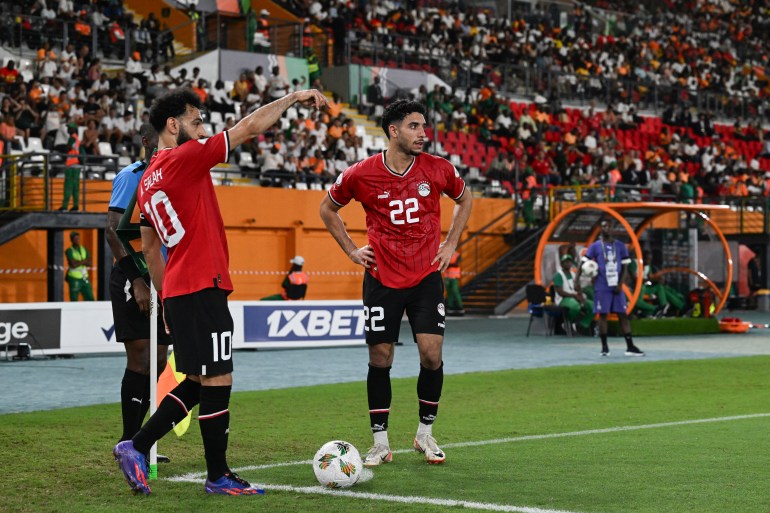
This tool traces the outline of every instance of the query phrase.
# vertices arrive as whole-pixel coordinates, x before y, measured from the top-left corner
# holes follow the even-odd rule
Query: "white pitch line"
[[[283,491],[313,495],[325,495],[410,504],[423,504],[450,507],[460,507],[477,510],[522,513],[579,513],[575,511],[547,509],[521,506],[448,499],[441,499],[419,496],[403,496],[351,491],[349,490],[332,489],[321,486],[302,487],[298,486],[252,483],[252,486],[273,491]],[[199,482],[201,479],[186,479],[183,475],[168,479],[178,482]]]
[[[437,499],[417,496],[398,496],[328,489],[320,486],[308,487],[299,487],[284,485],[260,484],[259,487],[269,490],[297,492],[307,494],[321,494],[404,503],[417,503],[482,510],[522,513],[577,513],[563,510],[552,510],[519,506],[456,500]],[[630,426],[625,426],[569,432],[534,435],[442,444],[443,448],[469,447],[537,440],[591,435],[700,424],[735,421],[770,417],[770,413],[753,414],[688,420]],[[312,460],[297,461],[239,467],[235,471],[239,472],[311,464]],[[197,472],[162,479],[175,482],[201,482],[205,476],[205,472]],[[411,452],[415,449],[401,449],[392,451],[395,454]]]

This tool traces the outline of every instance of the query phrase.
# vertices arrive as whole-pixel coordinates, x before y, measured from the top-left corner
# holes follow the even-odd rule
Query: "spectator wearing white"
[[[131,56],[126,63],[125,68],[125,72],[130,76],[140,76],[144,74],[144,70],[141,63],[140,56],[139,52],[133,52]]]
[[[74,5],[72,0],[59,0],[57,12],[59,16],[66,18],[70,18],[74,16]]]
[[[234,113],[235,111],[232,98],[227,92],[224,87],[224,84],[222,80],[217,80],[214,87],[210,92],[208,100],[212,111],[216,111],[222,113]]]
[[[94,93],[105,92],[110,91],[111,88],[109,80],[106,73],[101,73],[99,79],[93,82],[89,90],[89,93]]]
[[[288,81],[284,77],[280,75],[280,68],[276,65],[272,70],[272,75],[268,82],[269,91],[269,95],[272,100],[275,100],[283,97],[288,93],[289,85]]]
[[[587,135],[584,140],[584,144],[588,153],[595,154],[598,147],[598,142],[595,131],[593,131]]]
[[[40,16],[44,19],[48,20],[52,20],[56,18],[56,12],[52,7],[44,6],[40,13]]]
[[[55,61],[51,60],[50,54],[46,53],[44,59],[39,63],[38,68],[38,75],[40,79],[50,79],[54,77],[57,72],[58,67]]]
[[[73,58],[77,59],[77,55],[75,51],[73,43],[68,43],[65,48],[62,52],[60,56],[60,60],[63,64],[63,62],[70,62]]]
[[[268,80],[263,74],[263,66],[258,66],[255,70],[253,78],[255,88],[259,94],[264,95],[268,85]]]
[[[84,117],[83,103],[82,100],[71,101],[69,112],[68,114],[71,120],[77,124],[82,124]],[[65,129],[64,134],[68,140],[69,134]],[[67,141],[65,138],[65,144]]]
[[[54,77],[48,90],[48,97],[49,101],[56,103],[59,99],[62,92],[66,93],[66,89],[63,84],[61,79],[57,77]]]
[[[66,60],[61,62],[61,63],[55,76],[59,78],[66,84],[70,84],[70,83],[75,75],[76,69],[75,70],[76,65],[73,65],[71,61]]]
[[[265,154],[264,158],[264,162],[262,167],[262,171],[267,173],[272,172],[280,171],[282,169],[284,162],[284,158],[280,151],[280,144],[274,144],[270,150]]]

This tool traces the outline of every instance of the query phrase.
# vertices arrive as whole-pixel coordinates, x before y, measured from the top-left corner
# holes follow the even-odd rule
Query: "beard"
[[[410,142],[408,143],[401,141],[399,145],[401,150],[406,154],[410,155],[415,157],[420,155],[423,151],[424,145],[419,149],[415,149],[415,146]]]
[[[180,146],[186,142],[193,139],[187,131],[180,124],[179,131],[176,141],[178,146]]]

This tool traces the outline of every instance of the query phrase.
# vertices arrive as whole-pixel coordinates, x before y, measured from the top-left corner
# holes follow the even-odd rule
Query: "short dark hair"
[[[384,111],[381,122],[381,126],[387,138],[390,139],[389,126],[401,122],[407,115],[414,113],[418,113],[424,116],[426,115],[426,107],[420,102],[402,99],[391,103]]]
[[[202,104],[199,96],[189,88],[180,88],[157,98],[153,103],[150,109],[150,122],[158,133],[160,134],[165,126],[168,118],[182,116],[186,111],[188,105],[198,109],[202,109]]]

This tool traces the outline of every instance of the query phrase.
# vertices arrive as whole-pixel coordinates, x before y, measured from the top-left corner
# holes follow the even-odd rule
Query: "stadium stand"
[[[667,11],[654,12],[643,7],[650,2],[592,2],[608,12],[578,4],[565,19],[547,8],[506,21],[480,8],[463,11],[453,2],[428,2],[419,9],[385,0],[366,10],[362,4],[325,1],[293,6],[326,32],[357,28],[347,51],[334,51],[334,61],[385,64],[434,71],[451,86],[403,92],[427,105],[430,111],[429,150],[450,159],[477,189],[494,196],[529,195],[560,185],[605,185],[616,196],[692,200],[713,196],[767,196],[769,189],[766,174],[770,172],[770,139],[761,124],[769,86],[764,73],[767,17],[762,2],[674,2]],[[208,105],[207,129],[218,132],[270,99],[268,82],[258,69],[210,85],[192,70],[160,65],[170,53],[161,48],[167,39],[154,16],[136,20],[117,2],[62,2],[57,9],[38,0],[18,3],[2,2],[11,12],[24,13],[17,25],[2,21],[0,41],[9,47],[28,46],[34,51],[27,59],[4,58],[0,70],[0,142],[9,150],[60,151],[70,122],[79,125],[86,153],[134,160],[140,147],[136,130],[146,118],[144,107],[155,96],[175,87],[193,87]],[[356,112],[335,96],[331,112],[319,114],[293,108],[271,131],[233,155],[233,165],[241,165],[241,183],[316,188],[331,182],[344,167],[384,147],[384,139],[364,129]],[[532,70],[529,86],[542,87],[545,95],[526,102],[513,82],[517,74],[495,63],[508,60]],[[68,43],[39,37],[46,30],[58,35],[61,23],[71,23],[76,36]],[[387,99],[364,102],[364,113],[374,115]],[[83,34],[95,32],[100,43],[97,56]],[[720,112],[715,113],[703,99],[719,99]],[[662,107],[660,114],[636,109],[653,104]],[[114,24],[130,37],[131,45],[124,45]],[[715,122],[715,116],[733,115],[730,122]],[[614,19],[610,31],[598,20]],[[541,82],[543,69],[556,77]],[[588,106],[572,103],[577,94]]]

